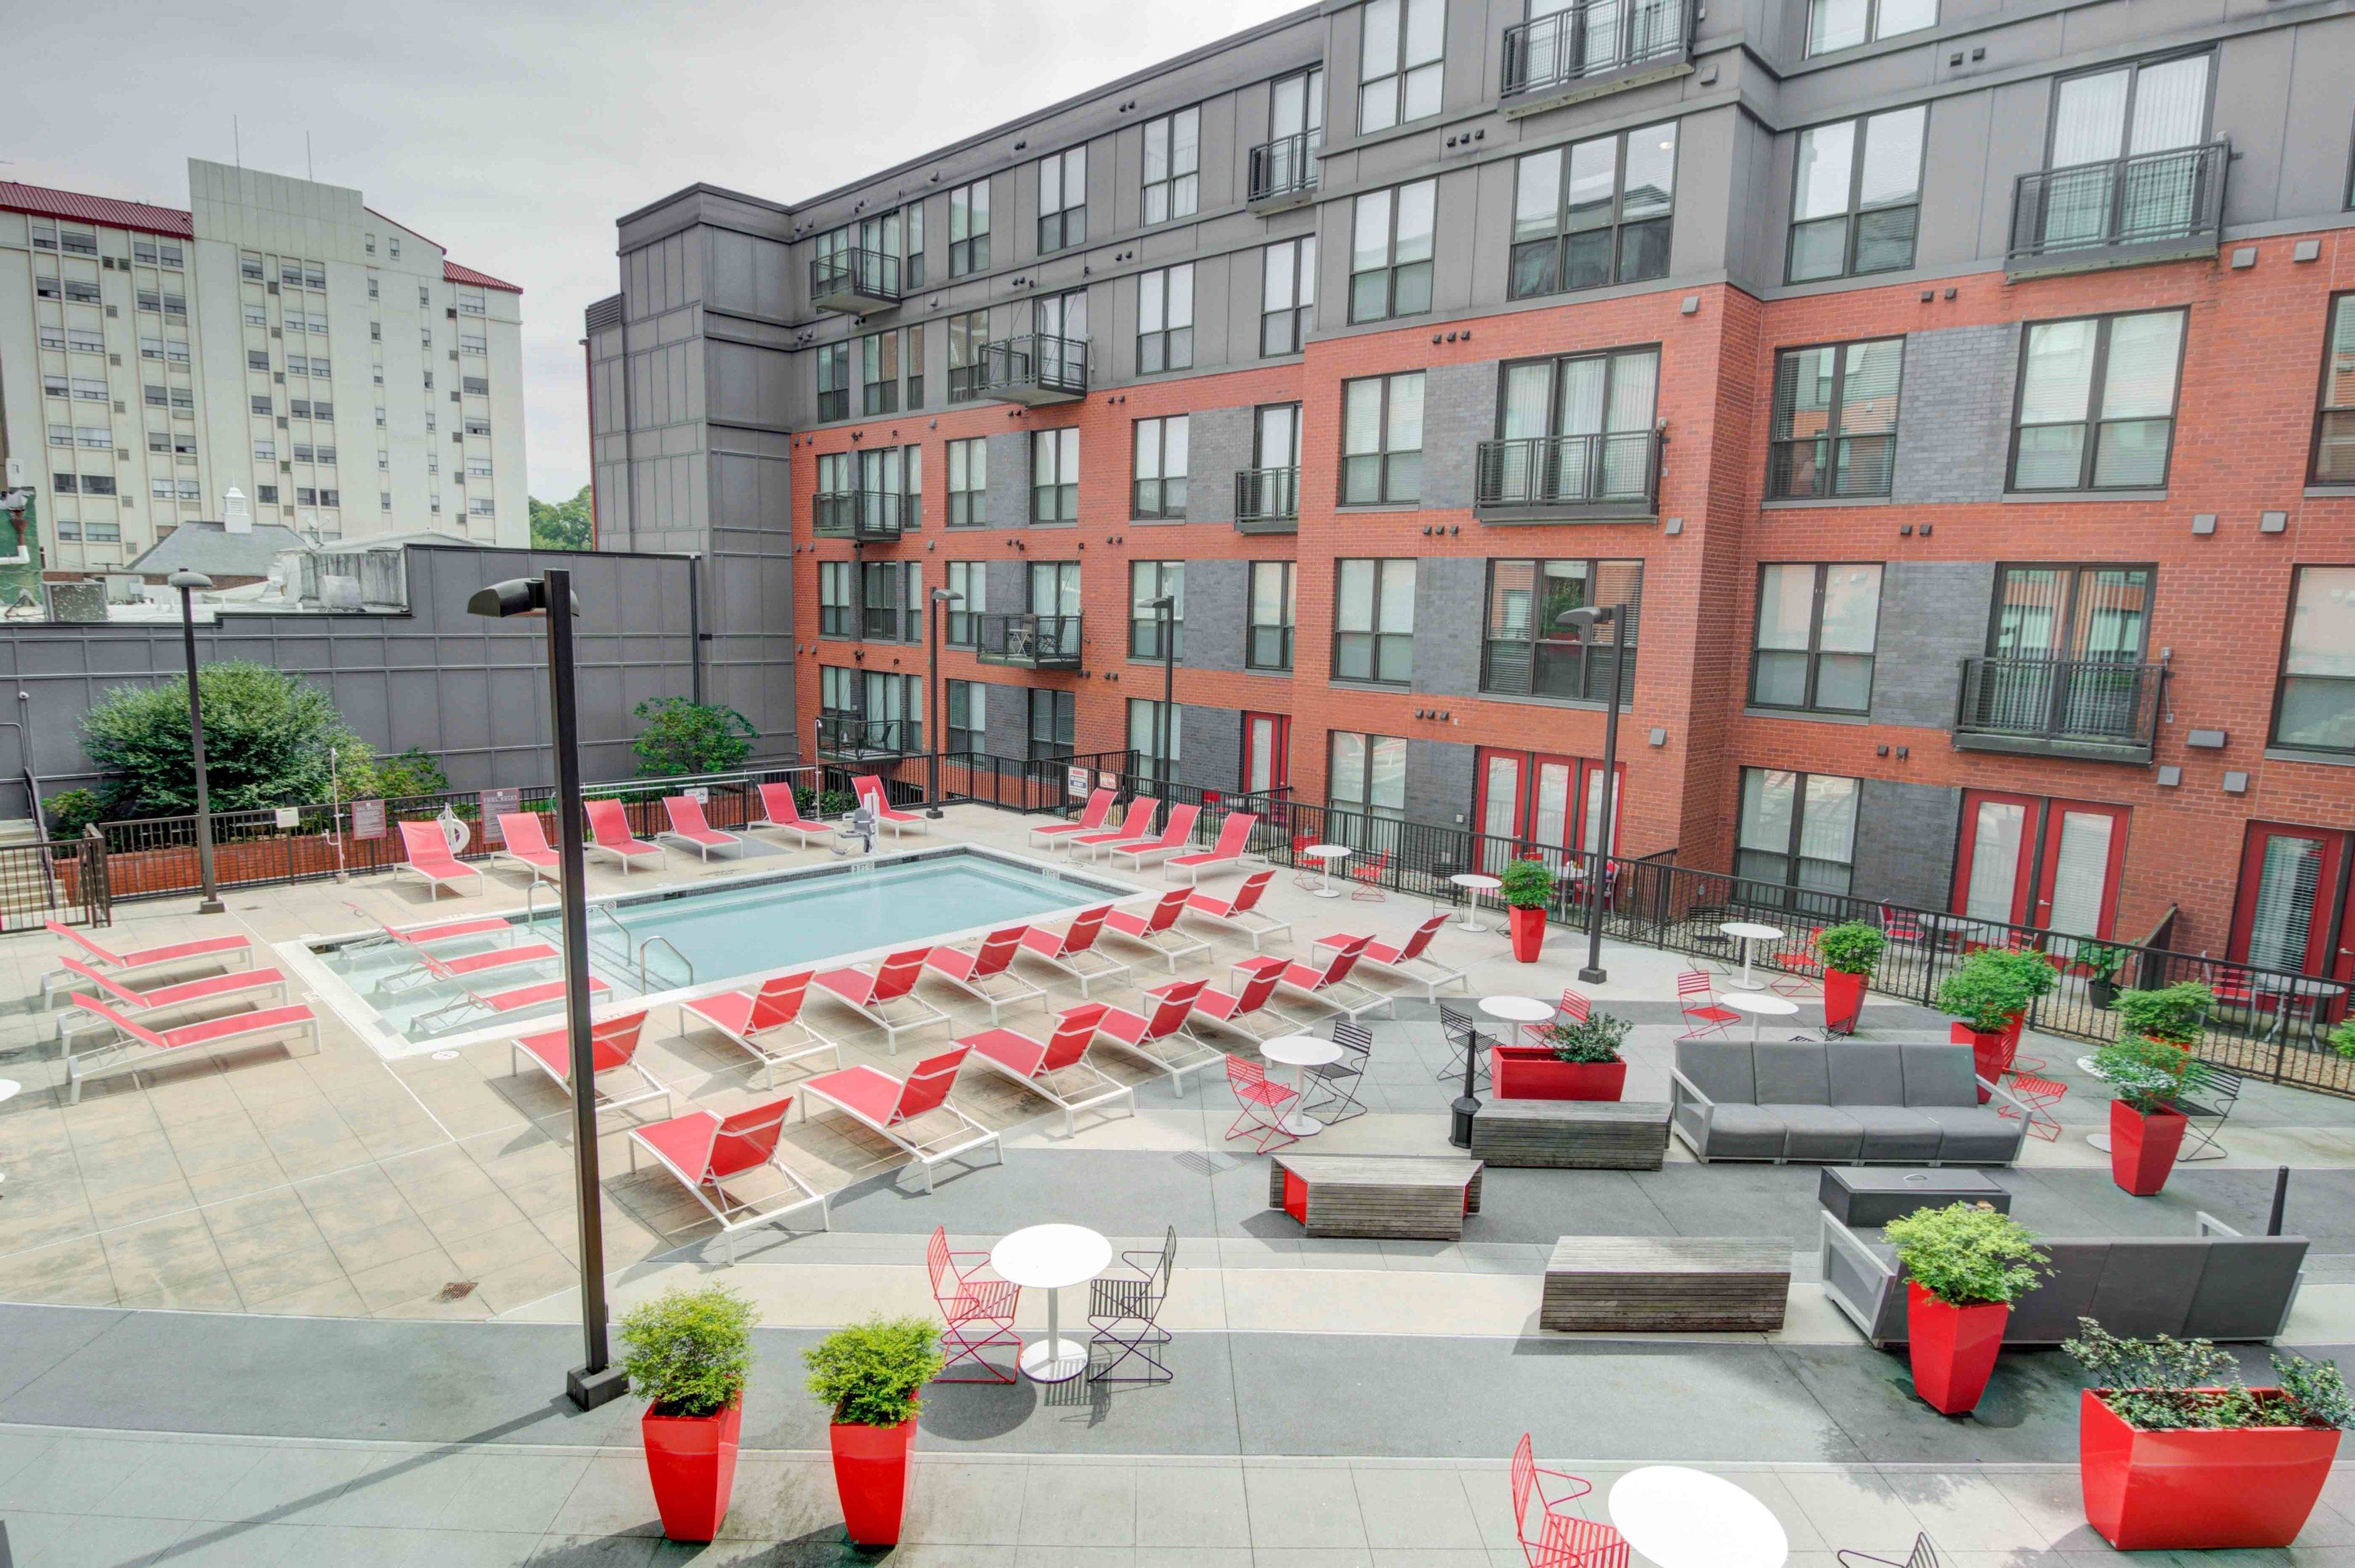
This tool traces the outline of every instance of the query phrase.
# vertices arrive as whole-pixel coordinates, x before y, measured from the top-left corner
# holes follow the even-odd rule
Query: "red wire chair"
[[[1689,1040],[1726,1034],[1741,1015],[1716,1003],[1711,979],[1705,971],[1696,969],[1680,972],[1677,983],[1678,999],[1688,1029],[1678,1039]]]
[[[2047,1141],[2057,1141],[2062,1128],[2051,1111],[2068,1092],[2066,1084],[2026,1072],[2013,1072],[2005,1087],[2025,1108],[2027,1131]],[[2015,1113],[2008,1107],[1998,1107],[1999,1115],[2009,1117]]]
[[[1555,1017],[1543,1021],[1521,1025],[1520,1029],[1526,1044],[1541,1045],[1545,1043],[1547,1032],[1558,1023],[1581,1024],[1587,1022],[1591,1016],[1592,1005],[1591,999],[1572,988],[1565,988],[1561,997]]]
[[[1593,1492],[1591,1485],[1580,1477],[1538,1467],[1534,1461],[1529,1435],[1523,1434],[1511,1462],[1511,1483],[1518,1537],[1529,1568],[1630,1568],[1630,1545],[1613,1527],[1564,1510],[1564,1506]],[[1533,1494],[1539,1504],[1538,1534],[1530,1536],[1530,1501]],[[1549,1497],[1542,1477],[1568,1484],[1564,1489]]]
[[[985,1360],[981,1352],[993,1348],[1009,1349],[1018,1357],[1022,1342],[1014,1327],[1020,1287],[1008,1281],[975,1277],[986,1253],[952,1252],[943,1227],[937,1227],[929,1241],[927,1255],[933,1296],[945,1321],[942,1348],[950,1353],[936,1381],[1012,1384],[1018,1380],[1014,1371],[1001,1371]],[[948,1369],[969,1359],[982,1375],[947,1377]],[[961,1267],[960,1260],[974,1260],[971,1269]]]
[[[1230,1141],[1242,1135],[1252,1136],[1255,1152],[1265,1154],[1272,1147],[1296,1142],[1297,1136],[1281,1127],[1279,1119],[1284,1106],[1297,1097],[1295,1090],[1269,1081],[1261,1064],[1229,1055],[1225,1064],[1228,1080],[1242,1109],[1224,1136]]]

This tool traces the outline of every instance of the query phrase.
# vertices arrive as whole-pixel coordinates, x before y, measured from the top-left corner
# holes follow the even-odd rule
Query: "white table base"
[[[1058,1382],[1071,1381],[1086,1369],[1089,1350],[1082,1341],[1056,1338],[1049,1338],[1025,1345],[1019,1356],[1019,1364],[1023,1372],[1038,1382]]]
[[[1315,1117],[1300,1112],[1293,1112],[1277,1118],[1277,1125],[1283,1130],[1295,1136],[1302,1137],[1312,1136],[1324,1130],[1326,1124]]]

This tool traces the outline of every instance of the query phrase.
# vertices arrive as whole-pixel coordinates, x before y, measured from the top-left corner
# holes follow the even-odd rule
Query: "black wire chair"
[[[1366,1113],[1368,1109],[1358,1093],[1370,1057],[1371,1037],[1367,1027],[1346,1021],[1335,1023],[1330,1038],[1345,1053],[1338,1061],[1305,1070],[1314,1085],[1305,1111],[1330,1125]]]
[[[2196,1141],[2189,1143],[2179,1155],[2179,1162],[2199,1159],[2217,1159],[2226,1157],[2229,1152],[2216,1140],[2237,1102],[2244,1083],[2243,1074],[2230,1069],[2201,1063],[2195,1090],[2199,1100],[2179,1102],[2177,1108],[2190,1117]]]
[[[1101,1368],[1092,1367],[1087,1376],[1092,1382],[1169,1382],[1174,1376],[1160,1356],[1172,1336],[1156,1322],[1165,1303],[1174,1266],[1177,1238],[1174,1225],[1167,1230],[1164,1246],[1158,1253],[1133,1250],[1123,1252],[1122,1262],[1131,1273],[1103,1275],[1091,1282],[1089,1319],[1092,1331],[1091,1349],[1102,1345],[1117,1350]],[[1143,1364],[1138,1373],[1119,1375],[1118,1369],[1134,1358]]]
[[[1453,1054],[1449,1066],[1435,1075],[1439,1082],[1459,1083],[1463,1081],[1467,1052],[1474,1058],[1476,1086],[1488,1087],[1488,1073],[1485,1051],[1489,1042],[1480,1031],[1475,1019],[1443,1003],[1438,1006],[1443,1027]]]
[[[1925,1532],[1918,1535],[1910,1556],[1902,1561],[1870,1555],[1854,1549],[1840,1550],[1835,1554],[1841,1568],[1859,1568],[1865,1564],[1878,1565],[1881,1568],[1941,1568],[1940,1560],[1933,1544]]]

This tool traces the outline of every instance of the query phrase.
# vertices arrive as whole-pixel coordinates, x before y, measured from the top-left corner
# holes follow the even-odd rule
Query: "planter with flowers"
[[[2164,1040],[2130,1036],[2096,1051],[2092,1061],[2093,1071],[2109,1085],[2113,1097],[2109,1117],[2113,1179],[2118,1187],[2137,1196],[2154,1196],[2163,1189],[2183,1141],[2189,1120],[2176,1102],[2204,1080],[2204,1069],[2183,1046]]]
[[[1885,950],[1886,937],[1881,929],[1859,920],[1826,927],[1817,934],[1816,946],[1824,969],[1823,991],[1827,1030],[1835,1034],[1850,1034],[1857,1026],[1864,995],[1873,970]]]
[[[1582,1021],[1557,1020],[1543,1029],[1540,1043],[1500,1043],[1491,1047],[1490,1072],[1496,1098],[1592,1101],[1618,1101],[1623,1095],[1627,1066],[1619,1051],[1632,1025],[1609,1014],[1597,1012]]]
[[[752,1359],[751,1330],[759,1318],[751,1302],[726,1286],[675,1288],[629,1311],[619,1325],[630,1392],[649,1403],[640,1426],[649,1477],[666,1538],[705,1542],[714,1538],[728,1512],[737,1460],[742,1392]]]
[[[1517,859],[1507,863],[1500,871],[1500,897],[1508,908],[1512,950],[1516,960],[1527,964],[1535,963],[1540,955],[1550,908],[1555,897],[1555,874],[1539,859]]]
[[[890,1546],[899,1541],[907,1495],[909,1463],[920,1405],[918,1392],[944,1365],[937,1328],[923,1319],[876,1317],[837,1329],[804,1352],[811,1392],[830,1409],[829,1443],[848,1540],[860,1546]]]
[[[1976,1407],[1991,1376],[2013,1303],[2035,1286],[2048,1271],[2049,1256],[2036,1250],[2032,1234],[2016,1220],[1986,1203],[1960,1203],[1923,1209],[1889,1222],[1883,1232],[1907,1275],[1909,1356],[1915,1391],[1945,1415],[1966,1414]]]
[[[1996,1082],[2009,1063],[2026,1012],[2040,993],[2030,967],[2017,961],[2028,955],[2048,982],[2053,973],[2039,957],[1985,948],[1972,954],[1940,985],[1936,1004],[1958,1019],[1950,1029],[1953,1042],[1973,1046],[1976,1076],[1987,1083]],[[1988,1090],[1978,1091],[1982,1104],[1988,1099]]]

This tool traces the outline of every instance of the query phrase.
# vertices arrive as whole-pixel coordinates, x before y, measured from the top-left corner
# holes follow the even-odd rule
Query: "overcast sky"
[[[569,496],[588,479],[581,319],[586,304],[617,290],[613,219],[698,179],[785,202],[800,199],[1289,10],[1284,0],[722,0],[669,6],[601,0],[316,0],[313,5],[0,0],[13,74],[0,139],[0,177],[185,208],[187,156],[232,161],[235,115],[245,165],[290,175],[313,177],[361,189],[369,205],[446,246],[453,259],[522,284],[531,494],[546,500]]]

